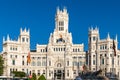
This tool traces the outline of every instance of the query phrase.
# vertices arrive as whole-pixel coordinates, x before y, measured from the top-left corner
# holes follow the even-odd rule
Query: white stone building
[[[111,72],[118,75],[119,78],[120,76],[120,50],[118,50],[118,46],[117,35],[116,35],[115,39],[110,38],[109,32],[108,34],[106,38],[107,39],[100,39],[99,33],[99,29],[97,28],[93,29],[92,27],[90,30],[89,28],[88,39],[88,48],[89,46],[88,55],[88,64],[89,68],[91,71],[95,71],[101,69],[104,71],[104,75],[105,73],[109,73]],[[113,40],[114,40],[116,52],[116,56],[114,55],[113,44]]]
[[[4,64],[5,68],[4,69],[4,75],[7,76],[11,76],[11,72],[14,71],[23,71],[27,73],[35,73],[38,75],[44,74],[46,76],[47,80],[52,80],[53,78],[56,80],[62,79],[67,80],[74,79],[76,75],[77,76],[80,71],[82,71],[82,67],[86,62],[84,61],[86,61],[84,49],[84,44],[73,44],[72,39],[72,35],[73,34],[69,33],[68,25],[69,21],[69,16],[66,9],[64,8],[63,10],[59,10],[59,8],[58,7],[57,12],[55,18],[55,27],[54,32],[50,34],[49,43],[44,45],[42,44],[37,44],[36,46],[36,50],[30,50],[30,31],[25,29],[23,31],[21,28],[20,33],[18,40],[11,40],[8,34],[6,41],[4,38],[3,41],[3,50],[2,54],[4,58],[5,63]],[[27,56],[30,51],[31,59],[31,63],[29,64],[27,64]]]

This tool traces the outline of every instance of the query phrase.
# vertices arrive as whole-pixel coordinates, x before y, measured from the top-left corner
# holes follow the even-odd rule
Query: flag
[[[114,56],[116,56],[116,48],[114,40],[113,39],[113,44]]]
[[[27,63],[30,63],[31,61],[30,53],[29,51],[27,58]]]

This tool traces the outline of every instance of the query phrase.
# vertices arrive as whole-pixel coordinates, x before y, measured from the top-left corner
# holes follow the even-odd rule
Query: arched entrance
[[[63,62],[58,61],[55,66],[54,71],[54,80],[64,80],[64,67]]]

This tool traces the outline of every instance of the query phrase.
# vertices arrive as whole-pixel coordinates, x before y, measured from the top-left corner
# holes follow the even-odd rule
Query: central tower
[[[66,8],[64,8],[62,12],[62,10],[59,10],[59,8],[57,8],[57,12],[55,17],[55,21],[56,23],[55,24],[56,28],[55,26],[55,31],[57,31],[61,33],[69,32],[68,31],[68,21],[69,23],[68,19],[69,21],[68,14]]]
[[[55,28],[53,34],[52,33],[50,34],[49,43],[52,44],[56,44],[54,45],[59,44],[63,45],[67,43],[70,44],[68,43],[72,44],[72,36],[70,32],[69,34],[68,26],[69,20],[69,16],[66,8],[65,8],[62,10],[61,11],[58,7],[56,12],[55,19]],[[64,44],[61,44],[62,43]]]

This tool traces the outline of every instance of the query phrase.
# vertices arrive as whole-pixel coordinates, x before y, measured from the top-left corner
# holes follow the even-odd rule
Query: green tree
[[[34,72],[32,75],[33,80],[37,80],[36,74]]]
[[[0,77],[3,73],[3,71],[4,65],[3,67],[4,61],[1,55],[0,56]]]
[[[19,71],[15,71],[12,73],[16,76],[13,77],[25,77],[26,75],[26,73],[24,72]]]
[[[40,80],[46,80],[45,76],[43,74],[37,79]]]

